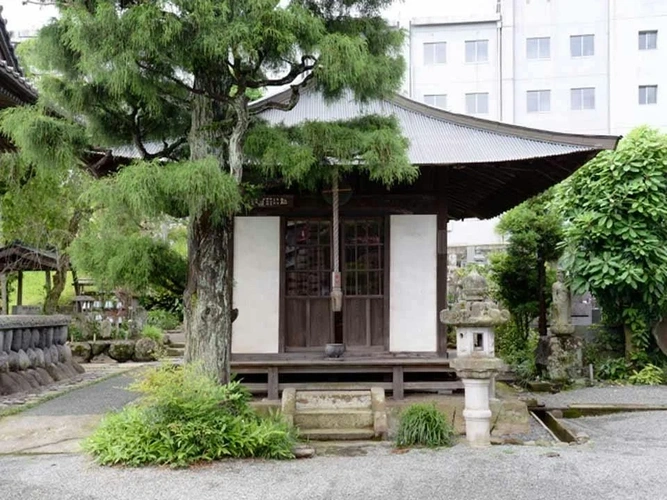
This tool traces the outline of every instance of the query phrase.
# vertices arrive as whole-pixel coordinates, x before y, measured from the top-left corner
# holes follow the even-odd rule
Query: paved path
[[[137,394],[127,390],[128,385],[135,379],[130,375],[124,374],[68,393],[16,415],[0,419],[0,454],[15,453],[67,453],[80,451],[80,440],[88,435],[106,412],[120,408],[136,398]]]
[[[82,455],[24,456],[0,456],[0,488],[3,500],[183,500],[244,500],[248,499],[279,500],[399,499],[404,500],[444,499],[448,500],[635,500],[667,498],[667,477],[664,466],[667,461],[667,412],[652,412],[580,419],[593,441],[585,445],[547,448],[533,447],[495,447],[483,450],[473,450],[463,445],[440,451],[413,451],[403,454],[395,454],[383,447],[364,456],[344,457],[320,457],[309,460],[284,462],[234,461],[176,471],[165,468],[130,469],[97,467]]]
[[[533,393],[529,395],[550,407],[566,407],[572,404],[586,404],[597,405],[601,404],[636,405],[667,405],[667,386],[628,386],[593,387],[561,392],[556,394],[540,393]],[[664,497],[667,499],[667,492]]]

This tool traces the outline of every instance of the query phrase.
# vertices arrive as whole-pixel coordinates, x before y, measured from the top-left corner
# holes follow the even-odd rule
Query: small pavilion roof
[[[309,121],[332,121],[347,120],[370,114],[396,117],[404,135],[410,142],[408,155],[412,163],[424,168],[447,169],[446,182],[437,186],[434,191],[447,198],[450,218],[491,218],[515,206],[565,179],[601,151],[615,149],[620,137],[615,136],[585,135],[555,132],[513,125],[449,112],[420,103],[400,95],[395,95],[386,99],[360,103],[349,93],[334,101],[329,101],[311,86],[303,90],[297,105],[288,112],[268,108],[258,113],[259,117],[274,125],[294,126]],[[251,106],[261,106],[268,101],[285,103],[289,101],[291,93],[290,89],[255,102]]]
[[[57,253],[41,249],[34,248],[18,243],[13,243],[4,247],[0,248],[0,274],[19,271],[44,271],[57,269]]]

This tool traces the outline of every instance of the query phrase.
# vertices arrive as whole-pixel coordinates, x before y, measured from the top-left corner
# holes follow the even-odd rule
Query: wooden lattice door
[[[285,345],[286,350],[297,350],[311,348],[320,348],[329,343],[334,342],[333,323],[330,300],[331,274],[331,222],[326,220],[312,220],[288,220],[285,229],[285,303],[284,311]]]
[[[285,227],[285,247],[284,344],[287,351],[321,349],[325,344],[342,340],[349,350],[374,350],[385,348],[386,287],[385,256],[385,229],[383,218],[365,218],[361,219],[344,219],[341,225],[341,265],[344,297],[341,326],[336,329],[330,300],[332,260],[331,221],[314,219],[287,220]]]
[[[385,296],[386,283],[385,262],[385,237],[384,222],[382,218],[346,219],[343,224],[342,264],[344,291],[343,318],[343,341],[349,350],[380,349],[385,348]]]

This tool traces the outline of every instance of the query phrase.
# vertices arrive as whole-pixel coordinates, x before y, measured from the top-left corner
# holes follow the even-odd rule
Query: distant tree
[[[611,320],[625,325],[626,339],[626,353],[630,354],[633,349],[647,349],[652,343],[651,327],[664,313],[667,302],[667,176],[667,136],[653,129],[642,127],[633,131],[621,141],[616,151],[602,152],[562,185],[561,204],[568,223],[565,229],[567,249],[565,262],[573,278],[573,293],[589,291],[595,296],[605,313]]]
[[[97,205],[109,214],[123,211],[139,224],[168,216],[188,219],[188,279],[185,293],[186,361],[198,361],[207,373],[223,383],[229,380],[232,311],[230,262],[234,215],[247,206],[258,190],[247,184],[251,173],[255,186],[279,182],[314,187],[353,170],[363,171],[372,179],[388,185],[415,180],[418,170],[408,162],[406,143],[394,118],[371,116],[349,122],[309,123],[296,127],[270,127],[253,116],[265,109],[288,111],[296,105],[305,86],[311,84],[332,99],[349,92],[360,100],[383,97],[399,88],[405,68],[401,53],[405,34],[384,22],[379,13],[391,0],[207,0],[72,0],[57,3],[62,17],[41,31],[35,46],[34,66],[43,70],[39,82],[53,109],[74,121],[84,124],[93,144],[111,144],[131,140],[144,159],[125,167],[98,191]],[[251,109],[248,96],[256,90],[287,87],[292,91],[286,103],[268,102]],[[163,151],[152,153],[146,145],[149,140],[164,141]],[[57,136],[39,139],[53,142]]]
[[[3,239],[7,242],[18,240],[27,245],[39,249],[55,251],[57,256],[57,267],[54,272],[51,286],[46,292],[44,310],[48,313],[55,312],[60,298],[65,288],[67,275],[70,270],[70,252],[72,243],[79,233],[82,224],[89,215],[89,208],[78,199],[91,181],[90,176],[76,167],[85,144],[85,135],[81,127],[44,116],[39,116],[24,108],[11,108],[4,112],[0,126],[0,134],[11,137],[22,153],[6,152],[0,156],[0,223]],[[38,139],[52,136],[61,136],[61,141],[43,141]]]
[[[562,220],[560,215],[551,207],[553,195],[549,192],[533,198],[502,215],[497,230],[508,237],[508,244],[505,251],[491,256],[491,273],[497,288],[497,295],[503,305],[510,311],[516,327],[524,339],[528,338],[531,322],[538,317],[538,328],[540,336],[547,336],[547,309],[551,299],[551,285],[553,280],[548,280],[547,265],[558,260],[562,253],[559,245],[562,240]]]

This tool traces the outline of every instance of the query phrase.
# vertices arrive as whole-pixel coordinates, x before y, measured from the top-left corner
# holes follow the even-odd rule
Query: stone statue
[[[551,332],[556,335],[561,334],[571,334],[575,331],[571,321],[571,300],[569,288],[564,282],[564,275],[562,271],[558,271],[558,276],[557,280],[552,287],[552,300],[551,323]]]

